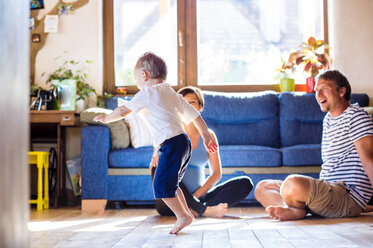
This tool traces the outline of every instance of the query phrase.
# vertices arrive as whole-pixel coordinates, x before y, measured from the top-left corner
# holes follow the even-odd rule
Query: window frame
[[[177,0],[177,14],[178,18],[177,22],[178,62],[178,80],[177,85],[173,87],[176,90],[186,86],[196,86],[204,90],[227,92],[254,92],[268,90],[279,92],[280,88],[279,84],[264,84],[236,85],[232,84],[220,85],[198,85],[197,31],[196,0]],[[103,0],[103,42],[104,64],[103,72],[104,78],[104,92],[113,94],[117,94],[115,84],[114,41],[113,3],[113,0]],[[328,33],[328,0],[323,0],[323,12],[324,38],[325,44],[329,44]],[[136,94],[138,90],[136,86],[126,86],[128,94]],[[306,84],[295,84],[295,91],[306,91]],[[329,54],[329,49],[325,48],[325,53]]]

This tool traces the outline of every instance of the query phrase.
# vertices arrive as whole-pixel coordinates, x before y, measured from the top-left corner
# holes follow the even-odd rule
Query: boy
[[[183,96],[176,93],[169,84],[164,83],[167,75],[167,68],[165,62],[159,57],[152,53],[148,52],[139,58],[134,69],[134,77],[140,91],[128,102],[124,105],[117,108],[109,115],[102,115],[95,117],[95,121],[106,123],[113,122],[124,118],[133,112],[142,111],[146,123],[152,135],[154,148],[154,155],[150,166],[157,166],[153,183],[154,196],[163,200],[174,213],[177,218],[175,225],[171,230],[169,234],[176,234],[186,226],[192,223],[194,218],[187,205],[183,194],[178,186],[183,176],[191,154],[191,143],[183,128],[183,122],[188,123],[193,122],[196,126],[202,137],[206,148],[209,153],[214,153],[217,149],[217,145],[210,134],[204,121],[198,112],[188,103],[184,100]]]

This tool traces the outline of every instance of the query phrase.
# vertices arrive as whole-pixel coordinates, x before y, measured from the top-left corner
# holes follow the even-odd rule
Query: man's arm
[[[132,113],[132,110],[123,105],[124,106],[117,107],[113,112],[108,115],[103,114],[103,115],[96,116],[93,120],[97,122],[108,123],[114,122],[124,118],[131,113]]]
[[[360,159],[363,165],[363,167],[366,173],[367,174],[372,185],[373,187],[373,137],[372,135],[368,135],[354,142],[356,148]]]

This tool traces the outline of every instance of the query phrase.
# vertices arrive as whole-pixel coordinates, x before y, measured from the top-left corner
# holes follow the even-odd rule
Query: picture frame
[[[33,35],[32,33],[32,37],[31,41],[34,43],[39,43],[40,41],[40,37],[41,39],[40,34],[36,33],[34,33]]]
[[[43,9],[44,9],[44,1],[42,0],[30,0],[30,10]]]
[[[69,179],[72,187],[73,193],[74,191],[74,196],[78,196],[81,195],[81,158],[74,158],[76,159],[67,160],[66,163]]]

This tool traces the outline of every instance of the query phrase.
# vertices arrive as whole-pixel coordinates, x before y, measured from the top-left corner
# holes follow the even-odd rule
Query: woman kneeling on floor
[[[192,144],[192,154],[183,179],[179,186],[183,192],[187,203],[190,209],[195,216],[214,217],[224,217],[228,207],[231,207],[243,200],[249,194],[253,187],[251,179],[247,176],[241,176],[233,178],[217,185],[222,175],[222,169],[220,159],[219,150],[212,154],[207,153],[204,147],[202,139],[196,127],[192,123],[188,125],[184,125],[186,132]],[[192,87],[186,87],[179,90],[178,93],[183,95],[186,100],[197,110],[201,112],[204,106],[204,99],[202,93],[198,88]],[[155,206],[158,213],[163,216],[170,216],[174,215],[173,213],[161,199],[155,199]],[[206,179],[205,170],[205,164],[209,164],[210,174]],[[211,134],[215,139],[216,143],[218,143],[215,133],[210,129]],[[152,178],[154,175],[156,167],[152,167]]]

